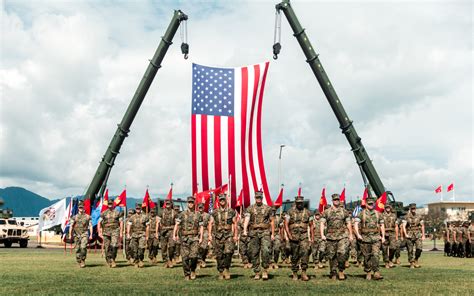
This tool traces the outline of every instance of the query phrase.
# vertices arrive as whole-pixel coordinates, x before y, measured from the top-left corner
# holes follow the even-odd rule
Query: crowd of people
[[[474,238],[474,221],[468,222],[470,221],[457,221],[455,222],[448,222],[444,231],[443,230],[444,242],[444,252],[445,256],[457,257],[462,258],[471,258],[474,254],[474,244],[472,241]]]
[[[182,211],[170,200],[166,200],[164,208],[158,212],[153,210],[146,214],[139,203],[134,209],[129,209],[127,219],[109,203],[108,209],[101,214],[98,226],[99,236],[103,239],[106,263],[112,268],[116,267],[116,256],[123,234],[125,238],[125,254],[130,264],[140,268],[144,266],[145,252],[147,248],[149,261],[156,266],[158,253],[160,248],[164,268],[172,268],[178,263],[182,264],[185,280],[193,280],[197,278],[196,269],[205,268],[208,255],[215,257],[219,280],[229,280],[231,276],[232,258],[238,252],[243,268],[253,269],[255,280],[268,280],[270,270],[280,268],[282,261],[291,265],[293,280],[308,281],[309,262],[312,256],[315,269],[323,269],[328,262],[330,279],[346,280],[345,270],[351,263],[363,267],[367,281],[384,279],[380,271],[380,252],[386,269],[400,265],[400,249],[406,246],[410,268],[419,268],[425,234],[423,217],[416,213],[416,204],[410,204],[408,213],[400,220],[390,204],[386,204],[383,214],[375,210],[375,199],[368,196],[366,206],[354,217],[344,206],[338,193],[332,195],[332,203],[321,214],[317,209],[314,213],[304,207],[304,196],[297,196],[290,209],[284,212],[263,203],[263,192],[256,191],[255,203],[240,213],[228,206],[227,196],[223,194],[218,196],[219,207],[210,213],[204,212],[205,204],[195,204],[194,196],[187,197],[187,209]],[[92,232],[90,217],[84,211],[84,205],[79,203],[79,214],[70,219],[76,247],[76,259],[80,267],[85,267],[88,240]],[[473,235],[472,224],[467,232],[456,229],[452,226],[446,230],[447,243],[446,254],[453,255],[452,250],[465,250]]]

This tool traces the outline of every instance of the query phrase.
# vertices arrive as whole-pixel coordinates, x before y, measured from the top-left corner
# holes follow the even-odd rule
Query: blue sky
[[[155,196],[166,192],[172,181],[177,193],[189,193],[191,185],[189,127],[192,62],[213,66],[233,67],[271,60],[264,105],[263,132],[265,162],[270,185],[276,196],[278,148],[281,143],[286,145],[283,154],[283,179],[287,197],[294,196],[300,181],[306,196],[316,202],[324,184],[329,192],[340,192],[345,183],[349,197],[356,199],[363,191],[361,178],[349,147],[321,90],[310,70],[286,20],[282,20],[282,51],[278,61],[272,61],[274,2],[192,1],[173,2],[139,1],[46,1],[41,3],[29,1],[2,1],[2,30],[0,78],[0,187],[22,186],[50,198],[83,194],[116,128],[175,9],[179,8],[189,15],[190,60],[183,60],[179,48],[181,41],[177,35],[126,139],[111,175],[109,185],[111,193],[120,193],[125,183],[131,195],[141,197],[147,184]],[[400,201],[424,203],[439,199],[434,193],[434,187],[455,182],[457,199],[473,200],[472,6],[470,1],[432,2],[317,2],[293,1],[293,6],[315,48],[385,185]]]

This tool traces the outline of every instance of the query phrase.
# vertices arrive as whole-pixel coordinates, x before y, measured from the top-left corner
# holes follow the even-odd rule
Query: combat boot
[[[390,268],[390,266],[388,262],[385,263],[385,268],[388,269]]]
[[[367,272],[366,276],[366,280],[371,280],[372,278],[372,273],[371,272]]]
[[[206,266],[206,262],[205,261],[201,261],[200,267],[203,268],[207,267]]]
[[[225,280],[230,280],[231,277],[229,269],[225,269],[224,272],[224,276]]]
[[[335,281],[337,279],[336,274],[332,273],[334,274],[330,274],[330,279]]]
[[[410,269],[414,269],[415,268],[414,263],[415,262],[410,262]]]
[[[390,261],[389,264],[390,269],[391,268],[395,267],[395,264],[394,266],[393,262]]]
[[[343,271],[339,271],[338,274],[338,279],[341,280],[345,280],[345,276]]]
[[[184,277],[185,281],[189,281],[190,280],[190,276],[186,275]]]
[[[111,268],[116,268],[117,266],[115,261],[113,260],[111,260],[110,265]]]
[[[379,280],[383,279],[383,277],[380,273],[380,271],[379,273],[378,271],[374,273],[374,278],[375,280]]]
[[[196,272],[192,271],[190,275],[190,280],[195,280],[196,278]]]
[[[414,265],[415,268],[419,268],[422,267],[418,264],[418,260],[415,260]]]
[[[319,263],[318,266],[319,269],[323,269],[324,267],[325,266],[321,263]]]
[[[292,279],[295,281],[299,280],[298,279],[298,273],[294,271],[292,274]]]
[[[268,280],[268,271],[265,269],[264,268],[262,275],[262,280]]]
[[[349,268],[350,266],[350,265],[349,261],[345,261],[345,268]]]
[[[144,266],[144,262],[140,260],[138,263],[138,267],[141,268],[145,267]]]
[[[225,273],[221,272],[219,274],[219,280],[224,280],[224,274]]]
[[[279,268],[278,264],[274,263],[273,265],[273,269],[279,269]]]
[[[250,269],[252,268],[252,264],[251,263],[247,263],[247,267],[245,268]]]
[[[303,282],[304,281],[308,281],[309,279],[309,277],[307,275],[305,270],[303,270],[301,274]]]
[[[260,280],[260,273],[256,272],[258,273],[255,273],[254,280]]]
[[[401,264],[400,260],[398,257],[396,260],[396,264],[399,265]]]
[[[80,264],[80,268],[84,268],[85,266],[85,260],[81,260]]]

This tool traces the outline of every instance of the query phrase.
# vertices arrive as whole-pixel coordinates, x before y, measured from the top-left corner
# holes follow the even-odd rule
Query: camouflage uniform
[[[373,272],[378,274],[379,268],[379,258],[381,234],[380,226],[384,226],[384,221],[381,214],[378,213],[375,209],[371,209],[365,208],[358,215],[355,220],[356,225],[360,225],[359,228],[359,232],[362,238],[361,241],[361,248],[364,258],[364,271],[367,273]],[[369,202],[370,196],[367,200],[368,204]],[[368,280],[372,277],[368,275]],[[372,201],[373,204],[373,198]]]
[[[175,241],[174,253],[172,254],[170,259],[174,260],[177,263],[179,263],[179,257],[181,253],[181,240],[176,240],[178,241]],[[177,218],[181,212],[179,206],[174,206],[174,212],[176,216]]]
[[[360,263],[364,261],[364,257],[361,248],[361,242],[358,240],[357,239],[353,239],[350,243],[350,247],[351,249],[350,254],[352,259],[357,262],[358,266],[360,266]],[[355,218],[352,219],[353,227],[353,233],[355,233],[355,228],[354,221],[355,223]]]
[[[156,258],[158,253],[159,245],[159,238],[156,234],[156,228],[157,220],[156,213],[154,209],[152,209],[149,215],[149,233],[147,243],[148,252],[149,252],[148,256],[150,260],[152,263],[156,263]]]
[[[203,239],[200,245],[199,246],[199,259],[201,262],[201,267],[205,267],[206,258],[208,253],[209,247],[209,238],[208,225],[210,220],[210,216],[207,212],[203,212],[201,213],[202,217],[202,222],[204,230],[203,235]]]
[[[131,260],[133,256],[133,255],[130,243],[131,239],[131,238],[126,235],[126,229],[124,229],[125,233],[125,246],[124,246],[126,257],[127,260]],[[128,217],[126,218],[125,225],[128,225],[128,221],[129,222],[131,217],[135,214],[135,210],[133,209],[129,209],[128,212]]]
[[[239,252],[242,263],[244,266],[244,268],[247,268],[250,260],[249,259],[249,253],[248,249],[249,241],[249,237],[247,236],[242,235],[244,226],[244,219],[240,219],[238,223],[240,237],[239,235]]]
[[[474,223],[471,222],[471,225],[469,225],[468,229],[470,237],[469,244],[469,256],[471,259],[474,255],[474,241],[473,243],[474,237]]]
[[[407,234],[406,241],[407,241],[408,261],[415,267],[419,267],[417,262],[422,252],[422,231],[421,227],[425,223],[420,215],[413,214],[410,212],[404,217],[403,224],[406,230]],[[412,208],[412,205],[409,206]]]
[[[391,212],[384,211],[382,214],[382,218],[384,222],[385,230],[385,241],[383,244],[383,257],[385,264],[389,264],[393,261],[395,253],[397,246],[397,242],[398,238],[396,236],[396,231],[398,227],[398,220],[396,214]],[[388,265],[388,267],[392,267],[392,265]]]
[[[351,218],[347,211],[344,208],[332,206],[324,211],[322,215],[321,222],[325,223],[327,233],[326,236],[326,254],[329,261],[330,269],[330,276],[335,277],[338,270],[341,279],[342,279],[345,266],[346,256],[349,245],[348,233],[347,228],[351,223]]]
[[[450,229],[451,248],[451,256],[456,257],[457,255],[457,234],[457,228],[456,223],[452,223]]]
[[[291,261],[294,281],[298,279],[297,273],[301,267],[303,280],[309,280],[306,274],[311,248],[310,241],[308,232],[310,227],[313,227],[312,222],[313,218],[309,210],[303,207],[303,196],[298,196],[295,202],[297,206],[289,210],[285,218],[290,240],[292,253],[291,254]]]
[[[317,209],[315,215],[313,219],[314,239],[312,246],[312,252],[313,262],[320,265],[320,268],[322,268],[322,262],[324,258],[325,254],[326,245],[326,241],[322,240],[320,232],[321,222],[321,217]]]
[[[282,247],[282,240],[283,238],[281,234],[282,234],[284,230],[284,223],[280,216],[279,215],[275,215],[274,221],[275,227],[275,231],[274,240],[272,241],[271,248],[271,253],[272,255],[271,262],[274,268],[278,268],[278,265],[280,254]]]
[[[261,265],[264,270],[264,280],[269,276],[266,274],[269,267],[271,254],[270,255],[271,239],[271,222],[274,216],[272,208],[262,203],[261,205],[253,204],[246,210],[245,219],[249,219],[248,227],[249,245],[249,252],[253,270],[256,275],[255,279],[260,279],[260,255],[261,257]],[[258,195],[258,197],[256,192],[256,198],[262,198],[262,195]]]
[[[123,212],[119,212],[112,209],[108,209],[101,213],[99,221],[102,232],[103,237],[104,249],[106,256],[106,262],[115,266],[115,261],[119,244],[120,230],[123,218]]]
[[[165,208],[158,217],[160,245],[162,254],[162,258],[165,263],[166,267],[171,267],[171,261],[173,258],[175,250],[175,242],[173,239],[173,229],[175,224],[176,214],[174,210]]]
[[[86,258],[87,254],[87,248],[89,236],[88,232],[91,226],[91,218],[88,214],[84,213],[79,213],[70,219],[70,225],[72,225],[74,232],[74,238],[76,257],[76,261],[83,264]]]
[[[226,279],[231,277],[227,273],[230,268],[235,246],[233,238],[234,238],[233,226],[235,221],[235,211],[232,209],[219,207],[219,208],[213,211],[211,220],[213,228],[212,230],[213,240],[213,250],[216,257],[217,263],[217,267],[218,271],[222,274],[226,270]]]
[[[451,245],[450,241],[450,237],[449,232],[450,232],[449,227],[450,226],[448,222],[447,224],[444,230],[443,230],[444,248],[444,256],[450,256]]]
[[[461,227],[460,228],[460,244],[461,246],[459,251],[461,259],[462,258],[467,256],[466,252],[467,254],[468,237],[468,233],[469,231],[466,223],[463,223]]]
[[[149,219],[147,215],[141,212],[137,211],[128,221],[128,225],[130,228],[129,237],[130,235],[130,245],[132,256],[134,262],[137,267],[143,267],[143,263],[146,244],[146,232],[149,225]]]
[[[195,277],[195,272],[197,265],[199,246],[200,231],[203,225],[202,218],[201,214],[193,209],[188,208],[188,209],[180,213],[176,219],[176,225],[179,226],[179,235],[181,243],[181,248],[180,248],[182,260],[184,276],[187,280],[190,276],[193,280]],[[194,203],[194,198],[188,198],[188,202],[192,199]]]

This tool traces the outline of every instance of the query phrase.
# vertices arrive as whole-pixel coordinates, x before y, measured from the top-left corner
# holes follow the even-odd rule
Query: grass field
[[[198,280],[184,282],[180,265],[170,270],[159,266],[151,266],[147,263],[145,268],[140,269],[127,265],[120,254],[117,269],[111,269],[106,267],[100,253],[88,253],[87,268],[79,269],[72,254],[64,255],[60,249],[10,249],[0,248],[0,295],[55,294],[163,294],[216,294],[220,295],[241,294],[253,295],[257,294],[266,295],[270,294],[295,295],[320,294],[324,293],[368,295],[373,294],[408,295],[474,295],[474,259],[463,259],[444,257],[441,253],[423,252],[421,262],[423,268],[411,270],[406,265],[406,253],[402,253],[403,265],[389,270],[381,269],[384,280],[366,282],[362,268],[350,267],[347,271],[348,279],[344,281],[332,281],[327,277],[328,268],[315,272],[313,268],[309,271],[311,278],[309,282],[293,282],[290,277],[291,271],[286,267],[270,271],[270,280],[265,282],[252,280],[252,270],[242,269],[236,259],[231,272],[233,278],[229,281],[218,281],[214,261],[209,267],[198,271]]]

